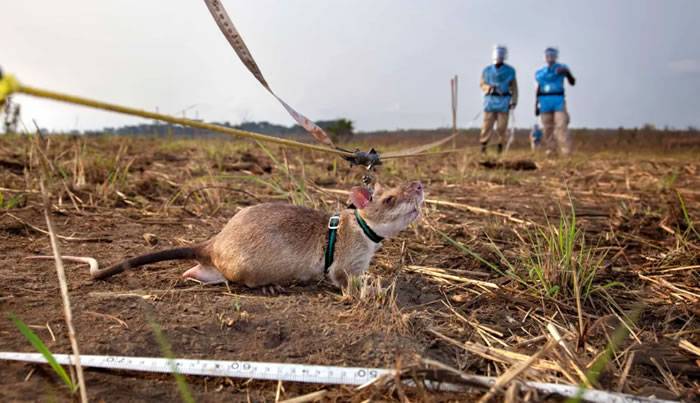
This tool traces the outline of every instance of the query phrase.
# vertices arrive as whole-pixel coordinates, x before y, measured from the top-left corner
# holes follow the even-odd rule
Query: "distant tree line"
[[[222,134],[195,128],[157,122],[115,127],[106,127],[99,130],[73,131],[69,134],[80,135],[100,136],[107,135],[118,135],[122,136],[133,135],[153,137],[167,136],[184,137],[222,137]],[[220,126],[271,135],[279,137],[295,137],[307,135],[305,131],[300,125],[285,126],[264,121],[256,122],[246,122],[236,125],[227,122],[212,122]],[[322,128],[336,141],[348,141],[354,134],[354,127],[352,121],[344,118],[315,122]]]

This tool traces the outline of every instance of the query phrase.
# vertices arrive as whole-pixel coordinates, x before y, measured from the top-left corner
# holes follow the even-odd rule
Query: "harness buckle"
[[[350,162],[351,166],[353,165],[364,166],[367,170],[371,171],[377,166],[382,164],[379,153],[372,148],[367,152],[361,151],[358,149],[355,150],[351,156],[343,156],[344,159]]]
[[[334,215],[330,217],[328,224],[328,229],[333,230],[339,229],[340,217],[339,215]]]

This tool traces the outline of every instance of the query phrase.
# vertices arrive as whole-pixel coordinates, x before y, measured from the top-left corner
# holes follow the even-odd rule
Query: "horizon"
[[[119,136],[128,135],[138,136],[159,134],[155,132],[123,133],[117,133],[118,130],[124,130],[132,127],[160,125],[188,129],[188,126],[151,121],[117,126],[108,126],[93,129],[65,131],[54,131],[45,127],[38,127],[43,133],[53,135],[115,135]],[[694,126],[682,127],[674,127],[670,126],[658,127],[652,124],[645,124],[640,126],[626,127],[570,127],[570,131],[600,131],[606,133],[592,133],[601,135],[612,134],[608,132],[621,131],[687,132],[700,135],[700,129]],[[226,121],[210,121],[209,123],[225,126],[240,127],[249,124],[268,124],[289,130],[298,128],[298,132],[284,134],[275,132],[268,134],[280,136],[299,136],[311,141],[306,131],[298,125],[293,123],[288,125],[281,123],[262,121],[247,121],[234,124]],[[352,133],[356,135],[375,134],[390,134],[398,132],[448,132],[452,130],[448,125],[430,128],[407,128],[360,130],[356,130]],[[473,131],[478,132],[481,128],[477,126],[467,127],[458,127],[457,131]],[[511,127],[517,131],[530,131],[533,127],[516,125]],[[190,129],[196,131],[215,134],[202,129]],[[338,119],[330,119],[324,122],[334,121]],[[416,136],[422,133],[415,133]],[[261,133],[263,131],[254,131]]]

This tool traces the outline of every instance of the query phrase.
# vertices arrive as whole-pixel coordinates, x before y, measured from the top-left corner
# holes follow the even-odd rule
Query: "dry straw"
[[[50,196],[45,184],[48,174],[48,164],[43,153],[40,149],[39,144],[40,138],[37,136],[36,148],[39,154],[40,166],[40,187],[43,198],[43,209],[48,231],[51,246],[55,262],[60,291],[62,299],[68,335],[73,353],[75,370],[77,375],[81,402],[88,402],[87,393],[82,367],[80,363],[80,356],[78,344],[74,327],[71,307],[67,284],[67,280],[55,229],[51,218],[50,209]]]

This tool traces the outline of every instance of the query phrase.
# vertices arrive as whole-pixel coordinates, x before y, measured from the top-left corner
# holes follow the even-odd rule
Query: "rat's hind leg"
[[[217,284],[224,283],[228,280],[213,266],[208,266],[197,264],[197,265],[187,270],[182,276],[185,279],[189,279],[205,284]]]
[[[275,296],[279,294],[283,294],[285,290],[282,286],[278,285],[269,285],[265,286],[262,286],[262,292],[266,295]]]

